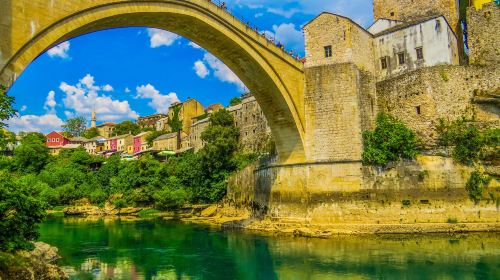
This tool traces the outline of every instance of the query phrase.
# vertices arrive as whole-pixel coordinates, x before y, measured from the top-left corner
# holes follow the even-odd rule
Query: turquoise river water
[[[57,247],[62,258],[58,262],[73,279],[352,279],[500,279],[500,234],[493,234],[388,236],[342,237],[331,239],[319,239],[265,236],[236,231],[224,231],[203,226],[156,219],[135,221],[52,217],[41,225],[41,240]]]

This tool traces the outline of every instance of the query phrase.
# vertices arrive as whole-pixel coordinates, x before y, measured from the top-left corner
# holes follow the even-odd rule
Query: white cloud
[[[150,38],[150,44],[151,48],[157,48],[163,46],[170,46],[174,44],[177,40],[181,38],[180,36],[171,32],[159,29],[152,28],[148,28],[147,31]]]
[[[322,12],[331,12],[350,17],[363,26],[372,21],[373,16],[372,14],[373,0],[275,0],[271,1],[267,0],[227,0],[226,2],[230,7],[235,6],[246,7],[252,9],[265,9],[266,12],[280,15],[286,18],[290,18],[299,13],[302,14],[315,16],[320,14]]]
[[[89,118],[93,109],[95,108],[98,119],[102,121],[117,121],[125,119],[134,119],[138,117],[137,113],[131,109],[131,108],[127,100],[123,101],[113,99],[112,97],[98,92],[105,90],[106,86],[99,86],[95,85],[94,77],[88,74],[75,85],[71,85],[65,82],[62,82],[59,88],[66,94],[62,100],[66,110],[69,114],[65,112],[66,115],[70,114],[82,116]]]
[[[47,96],[44,104],[44,108],[46,111],[54,113],[55,111],[56,102],[55,99],[55,93],[54,91],[50,91]]]
[[[25,105],[24,105],[20,108],[20,112],[22,112],[26,111],[28,107]]]
[[[168,94],[164,95],[162,94],[150,84],[142,85],[136,88],[137,94],[135,98],[140,99],[151,99],[151,101],[147,104],[151,107],[156,110],[156,113],[167,113],[168,109],[172,103],[179,102],[179,100],[176,93],[172,92]]]
[[[131,91],[127,86],[124,91],[126,92],[124,93],[130,93]]]
[[[189,42],[188,45],[196,49],[204,49],[202,47],[197,44],[193,42]]]
[[[275,14],[280,15],[286,18],[290,18],[298,12],[301,10],[295,9],[291,9],[273,8],[269,8],[268,7],[267,12]]]
[[[66,41],[48,50],[47,53],[50,57],[59,57],[65,59],[69,58],[68,51],[69,53],[70,46],[70,42]]]
[[[194,67],[196,74],[201,78],[205,78],[208,74],[209,76],[210,72],[207,68],[205,64],[200,60],[199,60],[194,63]]]
[[[64,123],[56,114],[52,113],[48,113],[40,116],[35,115],[31,115],[17,116],[8,120],[9,130],[10,130],[16,133],[21,132],[38,132],[47,133],[51,131],[58,131]]]
[[[280,42],[285,45],[286,50],[292,50],[298,52],[304,49],[304,37],[300,28],[296,28],[295,24],[291,23],[284,23],[280,25],[273,25],[273,31],[266,31],[267,37],[274,37],[276,42]]]
[[[110,92],[115,90],[114,89],[111,85],[107,84],[106,85],[102,87],[102,90],[106,92]]]
[[[233,71],[228,68],[224,63],[210,53],[205,53],[203,60],[206,62],[213,71],[215,77],[224,82],[231,83],[237,85],[241,92],[245,89],[245,86],[241,80],[235,75]]]
[[[256,13],[254,16],[255,18],[259,18],[263,16],[265,14],[261,13]]]

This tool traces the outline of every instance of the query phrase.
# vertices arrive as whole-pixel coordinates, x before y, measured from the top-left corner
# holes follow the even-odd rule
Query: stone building
[[[399,22],[382,19],[377,20],[368,30],[374,37],[374,55],[377,80],[383,80],[401,73],[417,69],[423,67],[428,67],[442,64],[455,65],[459,65],[459,57],[456,34],[443,16],[428,16],[409,22]]]
[[[133,135],[129,134],[125,134],[123,135],[115,136],[108,139],[107,140],[105,144],[105,150],[107,151],[120,152],[126,152],[128,147],[129,146],[133,144]]]
[[[142,129],[147,128],[152,128],[156,129],[157,125],[157,121],[163,118],[165,118],[168,116],[165,114],[154,114],[152,115],[141,117],[138,118],[137,123]]]
[[[101,136],[98,136],[93,138],[85,140],[82,145],[88,153],[92,155],[96,155],[101,152],[103,152],[105,148],[105,144],[107,139]]]
[[[459,0],[377,0],[373,0],[373,6],[374,16],[375,20],[382,19],[396,20],[406,22],[417,20],[424,17],[441,15],[445,17],[455,34],[462,34],[462,32],[459,20]],[[461,36],[458,41],[461,42]]]
[[[170,133],[162,135],[158,137],[153,140],[153,149],[157,151],[176,151],[182,148],[182,139],[186,137],[187,133],[181,132],[180,138],[179,140],[178,133],[174,132],[175,133]]]
[[[491,64],[500,64],[500,5],[493,3],[486,4],[482,3],[474,3],[475,5],[468,8],[467,11],[468,33],[469,57],[470,64],[478,64],[482,65]]]
[[[261,109],[254,96],[250,94],[246,94],[242,96],[242,103],[234,106],[228,107],[227,110],[232,113],[234,118],[236,127],[238,127],[240,134],[240,144],[244,152],[263,152],[271,136],[271,131],[266,119]]]
[[[204,114],[204,108],[202,104],[195,99],[188,99],[187,101],[180,103],[175,103],[170,106],[168,113],[169,118],[174,118],[175,107],[180,106],[179,114],[179,118],[182,123],[182,129],[186,134],[190,134],[190,129],[193,122],[193,118],[197,117]],[[164,125],[164,131],[170,131],[170,127],[168,125]]]
[[[203,148],[204,144],[201,138],[201,134],[208,126],[210,122],[208,117],[197,121],[191,125],[190,130],[191,133],[188,136],[188,138],[189,146],[194,148],[194,151],[197,152],[202,148]]]
[[[306,67],[346,63],[354,63],[359,70],[367,72],[375,76],[377,80],[381,80],[422,67],[427,67],[442,64],[458,65],[459,61],[457,38],[444,16],[430,16],[407,22],[384,19],[378,19],[367,31],[349,18],[329,13],[323,13],[304,26],[306,45]]]
[[[116,124],[111,122],[107,122],[97,126],[98,134],[106,138],[110,138],[113,134]]]

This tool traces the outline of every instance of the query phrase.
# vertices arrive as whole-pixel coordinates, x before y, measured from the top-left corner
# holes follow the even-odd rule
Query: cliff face
[[[227,199],[230,205],[242,208],[252,209],[254,217],[276,220],[283,222],[317,225],[360,224],[408,224],[431,223],[498,223],[500,218],[498,203],[492,199],[476,204],[471,201],[465,188],[466,183],[473,169],[454,163],[451,158],[432,156],[420,156],[416,160],[400,162],[387,169],[362,166],[355,163],[346,163],[286,166],[269,166],[265,167],[251,166],[230,178]],[[490,197],[500,197],[498,180],[493,179],[486,191]]]

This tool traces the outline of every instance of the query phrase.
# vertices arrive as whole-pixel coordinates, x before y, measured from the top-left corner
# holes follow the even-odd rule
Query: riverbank
[[[0,252],[0,279],[17,280],[36,280],[40,279],[53,280],[59,280],[68,279],[68,277],[62,269],[53,263],[55,261],[60,258],[57,248],[42,242],[34,242],[35,249],[31,252],[23,251],[12,253]]]
[[[461,222],[454,220],[450,220],[443,222],[385,223],[376,222],[354,223],[339,222],[335,223],[313,223],[305,221],[277,219],[268,218],[260,219],[253,217],[251,211],[247,209],[241,209],[222,204],[220,205],[201,205],[187,206],[175,211],[158,211],[146,208],[129,208],[124,211],[105,209],[101,209],[96,206],[72,206],[55,213],[62,213],[67,217],[79,217],[84,216],[87,220],[106,219],[117,219],[129,221],[139,220],[145,218],[161,218],[167,220],[177,220],[187,223],[202,224],[224,229],[239,229],[267,235],[284,235],[317,238],[328,238],[343,235],[411,234],[438,233],[444,233],[448,234],[457,233],[488,232],[500,232],[500,222]]]

